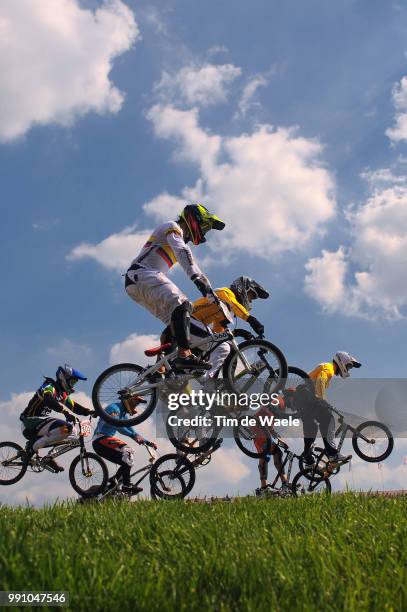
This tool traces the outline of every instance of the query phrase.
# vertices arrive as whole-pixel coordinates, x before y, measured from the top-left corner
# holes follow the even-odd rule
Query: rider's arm
[[[326,397],[327,388],[329,384],[329,381],[327,376],[322,373],[322,374],[317,377],[314,384],[315,384],[315,393],[317,397],[321,399],[325,399]]]
[[[39,393],[42,398],[44,405],[48,407],[51,410],[58,412],[64,412],[64,406],[56,399],[55,394],[55,390],[50,386],[40,389]]]
[[[65,399],[65,406],[70,410],[76,414],[84,416],[88,416],[94,413],[94,411],[83,406],[76,402],[69,396]]]
[[[194,259],[191,251],[188,245],[184,241],[183,236],[179,234],[179,232],[174,229],[168,232],[166,237],[168,245],[171,247],[178,262],[190,279],[192,276],[204,276]]]
[[[317,366],[310,373],[309,371],[309,376],[314,383],[315,393],[318,398],[322,399],[326,399],[327,392],[331,379],[334,374],[333,367],[330,363],[322,363]]]
[[[137,437],[141,437],[144,439],[142,435],[137,432],[132,427],[128,427],[124,426],[122,427],[118,427],[117,430],[120,434],[127,436],[134,439]]]
[[[217,289],[215,292],[221,301],[229,304],[231,308],[235,315],[245,321],[249,318],[250,314],[244,306],[237,301],[235,295],[230,289],[225,287],[226,288]]]

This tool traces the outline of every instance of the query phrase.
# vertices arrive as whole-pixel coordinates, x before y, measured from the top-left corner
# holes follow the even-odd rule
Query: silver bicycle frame
[[[165,386],[166,380],[151,382],[153,383],[144,382],[148,377],[154,374],[164,366],[166,372],[173,371],[170,362],[177,354],[177,349],[166,355],[162,355],[160,359],[153,365],[144,370],[127,389],[132,393],[142,396],[149,393],[153,389]],[[246,371],[251,371],[252,369],[245,356],[239,349],[237,342],[232,333],[228,330],[217,333],[213,332],[209,327],[205,325],[208,336],[196,340],[191,344],[191,348],[199,348],[209,344],[218,343],[228,341],[231,345],[243,364]],[[177,374],[176,381],[186,383],[192,378],[198,378],[203,375],[201,374]],[[220,307],[227,320],[232,321],[230,314],[222,302],[218,302]]]

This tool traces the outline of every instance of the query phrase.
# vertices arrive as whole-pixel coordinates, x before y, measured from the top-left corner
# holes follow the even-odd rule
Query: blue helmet
[[[56,379],[63,391],[69,394],[74,392],[74,386],[78,380],[87,380],[87,378],[79,371],[73,368],[69,365],[65,363],[65,366],[59,366],[56,373]]]

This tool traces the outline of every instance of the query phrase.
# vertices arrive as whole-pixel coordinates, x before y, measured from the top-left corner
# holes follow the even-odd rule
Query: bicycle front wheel
[[[129,426],[139,424],[147,419],[151,415],[155,408],[157,401],[157,392],[155,387],[140,395],[131,392],[131,388],[135,381],[143,371],[143,368],[135,364],[127,363],[111,366],[99,375],[93,387],[92,394],[92,400],[95,410],[100,417],[107,422],[116,426]],[[128,411],[128,418],[121,418],[113,416],[107,413],[106,408],[112,404],[121,402]],[[125,396],[125,401],[123,398],[122,392],[129,389]],[[129,405],[125,404],[128,400]]]
[[[182,498],[189,494],[195,483],[196,474],[192,463],[184,456],[173,453],[162,456],[155,462],[150,472],[150,487],[159,498]],[[180,484],[184,483],[185,487],[181,492],[179,489]]]
[[[394,440],[390,429],[385,425],[377,421],[366,421],[358,426],[352,438],[352,445],[357,455],[365,461],[370,462],[380,462],[386,459],[392,452],[394,445]]]
[[[233,392],[239,394],[246,394],[264,392],[266,388],[269,394],[275,393],[283,388],[288,372],[287,362],[283,353],[278,347],[267,341],[260,339],[256,339],[243,342],[238,345],[240,354],[233,350],[226,360],[223,367],[223,378],[226,379],[229,389]]]
[[[73,459],[69,471],[69,480],[74,490],[83,497],[88,497],[95,496],[103,492],[107,484],[108,478],[108,471],[105,463],[101,457],[93,453],[84,452]]]
[[[268,429],[260,423],[259,417],[247,414],[238,417],[237,424],[233,429],[233,433],[236,444],[243,453],[252,458],[262,458],[269,454],[270,454],[271,444],[271,439]]]
[[[170,470],[164,470],[159,473],[159,477],[157,479],[151,486],[150,492],[152,499],[156,500],[161,499],[171,500],[178,499],[185,497],[186,484],[181,475],[177,474]]]
[[[2,442],[0,445],[0,485],[11,485],[17,482],[25,475],[28,466],[27,459],[24,449],[19,445],[13,442]]]
[[[292,482],[291,487],[294,496],[298,497],[315,494],[323,495],[327,495],[331,494],[331,485],[329,478],[324,475],[323,472],[313,471],[313,478],[310,479],[310,475],[309,471],[305,470],[297,473]]]

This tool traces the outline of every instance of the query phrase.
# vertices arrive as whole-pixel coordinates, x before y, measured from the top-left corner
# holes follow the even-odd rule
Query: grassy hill
[[[313,498],[270,500],[243,499],[229,503],[153,502],[89,504],[63,504],[44,509],[0,507],[0,590],[64,590],[70,593],[70,610],[175,610],[179,611],[232,610],[313,610],[407,610],[407,498],[362,497],[348,494],[328,498]]]

